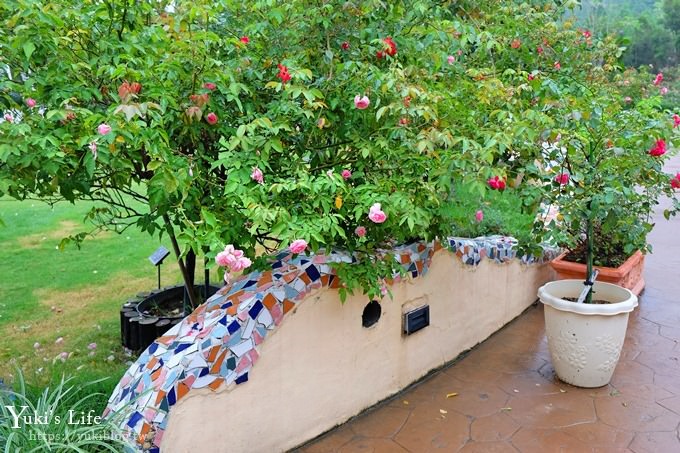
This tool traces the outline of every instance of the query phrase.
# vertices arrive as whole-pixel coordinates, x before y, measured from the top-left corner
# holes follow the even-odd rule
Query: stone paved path
[[[338,452],[457,452],[604,452],[667,453],[680,452],[680,217],[666,222],[659,214],[657,224],[650,238],[655,252],[647,257],[645,272],[647,287],[641,296],[639,308],[631,314],[624,350],[610,385],[597,389],[580,389],[560,382],[554,375],[545,338],[542,305],[534,306],[505,328],[477,347],[460,361],[432,375],[423,382],[298,450],[303,453]],[[676,158],[667,169],[674,174],[680,170],[680,159]]]

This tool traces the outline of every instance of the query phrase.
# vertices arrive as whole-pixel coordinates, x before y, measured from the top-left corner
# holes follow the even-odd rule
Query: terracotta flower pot
[[[645,284],[643,273],[644,262],[645,256],[638,250],[626,260],[622,265],[616,268],[594,266],[601,271],[596,280],[611,283],[627,288],[634,294],[638,296],[644,288]],[[551,266],[557,273],[557,280],[570,279],[577,279],[584,280],[586,273],[586,265],[563,260],[567,254],[566,251],[551,262]]]

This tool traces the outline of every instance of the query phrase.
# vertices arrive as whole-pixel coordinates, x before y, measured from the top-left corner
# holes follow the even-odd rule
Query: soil
[[[143,313],[146,314],[157,317],[172,317],[181,316],[183,309],[183,300],[181,297],[174,299],[167,299],[159,303],[150,303],[148,307]]]
[[[612,302],[607,301],[603,300],[595,299],[592,302],[592,304],[611,304]],[[579,298],[575,297],[562,297],[561,299],[566,301],[573,302],[577,302]]]
[[[619,267],[627,260],[630,255],[625,253],[622,246],[618,246],[607,243],[603,240],[595,244],[594,263],[595,266],[615,268]],[[586,264],[586,255],[587,249],[586,244],[581,244],[569,252],[564,259],[568,261],[582,264]]]

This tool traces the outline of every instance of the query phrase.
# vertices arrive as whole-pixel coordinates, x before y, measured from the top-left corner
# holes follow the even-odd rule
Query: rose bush
[[[9,0],[0,4],[0,42],[4,71],[0,72],[0,101],[9,120],[0,124],[0,192],[20,199],[35,197],[50,201],[87,199],[101,201],[88,216],[93,222],[120,230],[132,224],[152,234],[170,234],[186,281],[191,281],[194,256],[202,254],[213,260],[227,243],[239,248],[259,268],[267,265],[260,252],[288,247],[300,239],[313,251],[341,247],[359,255],[359,264],[338,264],[342,296],[360,286],[372,298],[385,292],[381,282],[398,269],[391,256],[377,254],[378,249],[417,238],[430,239],[450,235],[457,201],[454,183],[465,185],[470,196],[484,202],[491,191],[521,192],[523,212],[535,212],[546,194],[535,162],[542,157],[541,143],[559,133],[556,124],[569,104],[562,101],[562,88],[575,86],[568,80],[588,66],[588,74],[609,73],[611,42],[604,47],[561,23],[567,1],[495,2],[368,1],[339,3],[296,0],[280,4],[266,0],[210,2],[47,1]],[[586,84],[605,82],[602,76]]]

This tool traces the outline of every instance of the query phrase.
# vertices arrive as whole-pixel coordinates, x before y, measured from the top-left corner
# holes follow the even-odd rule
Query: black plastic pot
[[[178,302],[184,298],[184,285],[176,285],[149,292],[138,293],[136,298],[131,299],[124,303],[120,311],[121,333],[121,341],[123,346],[134,351],[140,351],[145,349],[157,338],[162,335],[173,326],[179,323],[185,317]],[[206,301],[204,285],[196,285],[195,290],[199,297]],[[173,307],[172,302],[178,306],[177,313],[171,313],[169,309],[167,314],[162,313],[163,308]],[[208,297],[212,296],[221,287],[210,285],[208,291]]]

